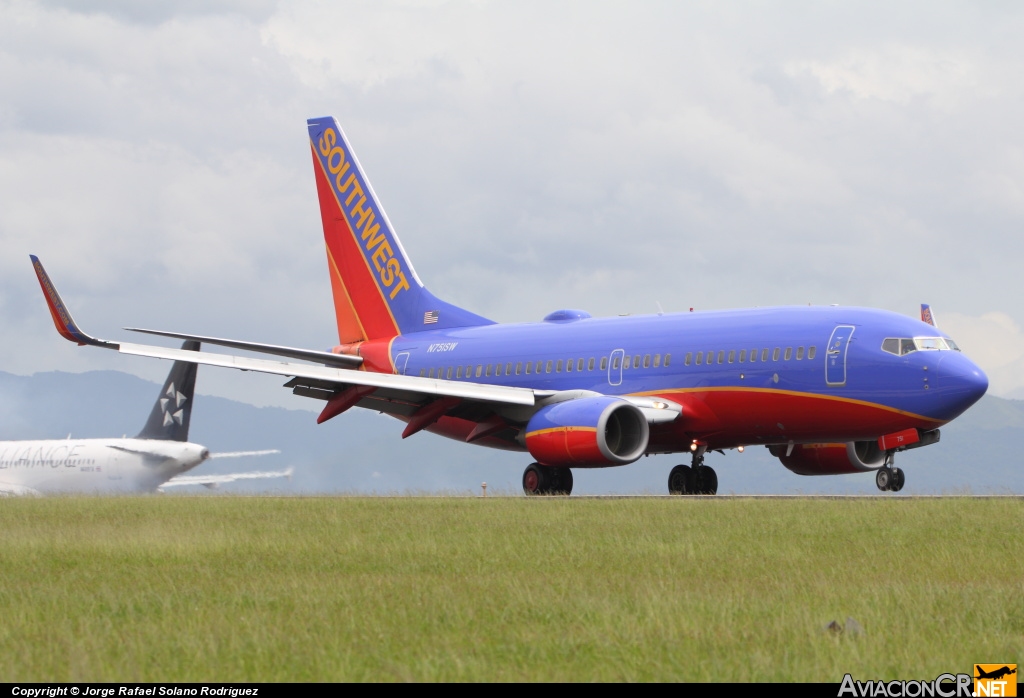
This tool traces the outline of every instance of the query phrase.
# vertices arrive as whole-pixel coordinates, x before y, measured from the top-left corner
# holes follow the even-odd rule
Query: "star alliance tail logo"
[[[183,424],[183,412],[182,405],[187,401],[188,397],[176,389],[172,381],[164,395],[160,400],[161,407],[163,411],[163,426],[167,426],[177,422],[178,426]]]

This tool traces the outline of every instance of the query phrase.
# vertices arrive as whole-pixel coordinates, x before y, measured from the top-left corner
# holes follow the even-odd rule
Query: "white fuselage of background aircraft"
[[[0,442],[0,494],[106,493],[111,492],[153,492],[172,478],[197,466],[210,456],[208,449],[195,443],[134,438],[68,439],[62,440],[16,441]]]

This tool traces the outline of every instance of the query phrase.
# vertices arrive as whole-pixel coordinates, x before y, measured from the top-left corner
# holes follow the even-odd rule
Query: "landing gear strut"
[[[876,485],[880,491],[890,491],[897,492],[901,490],[905,483],[905,474],[902,469],[894,467],[894,451],[888,451],[885,456],[885,460],[882,467],[876,473]]]
[[[524,470],[523,481],[524,492],[527,496],[540,495],[570,495],[574,484],[570,468],[547,467],[534,462]]]
[[[717,473],[711,467],[704,465],[704,446],[698,448],[693,454],[691,466],[681,464],[674,467],[670,472],[668,480],[669,493],[673,495],[700,494],[705,495],[713,495],[717,493],[718,483]]]

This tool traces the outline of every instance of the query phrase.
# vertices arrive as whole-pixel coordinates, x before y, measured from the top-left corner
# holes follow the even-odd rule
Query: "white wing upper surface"
[[[181,476],[177,476],[162,484],[158,489],[162,490],[169,487],[201,485],[210,488],[214,488],[221,484],[250,479],[291,478],[294,468],[289,468],[283,471],[256,471],[217,475]]]

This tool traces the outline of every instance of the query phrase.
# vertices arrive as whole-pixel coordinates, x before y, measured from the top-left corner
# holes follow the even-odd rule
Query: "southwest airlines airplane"
[[[197,368],[195,362],[175,361],[142,430],[135,438],[125,438],[0,442],[0,495],[37,495],[57,493],[93,493],[148,492],[182,485],[205,485],[209,487],[241,479],[290,476],[291,471],[238,473],[225,475],[187,476],[180,475],[212,457],[228,457],[276,452],[264,451],[212,454],[205,447],[187,441]],[[181,349],[195,353],[199,351],[199,342],[186,341]]]
[[[536,323],[500,324],[436,298],[422,284],[337,120],[327,117],[307,121],[340,343],[328,352],[154,330],[137,331],[285,357],[285,361],[206,353],[102,340],[85,334],[74,321],[36,257],[32,259],[58,331],[69,340],[135,355],[187,361],[281,375],[295,394],[324,401],[321,423],[355,407],[380,411],[404,422],[403,439],[423,430],[482,446],[527,452],[533,461],[525,470],[522,483],[526,494],[570,493],[573,469],[628,465],[646,454],[689,453],[690,463],[675,466],[668,475],[668,491],[677,494],[715,494],[718,484],[717,473],[703,462],[707,451],[765,446],[789,469],[804,476],[875,471],[879,489],[898,492],[906,481],[902,470],[894,466],[895,452],[938,442],[940,428],[979,400],[989,385],[985,374],[933,325],[890,312],[856,307],[783,307],[595,319],[582,310],[558,310]]]

